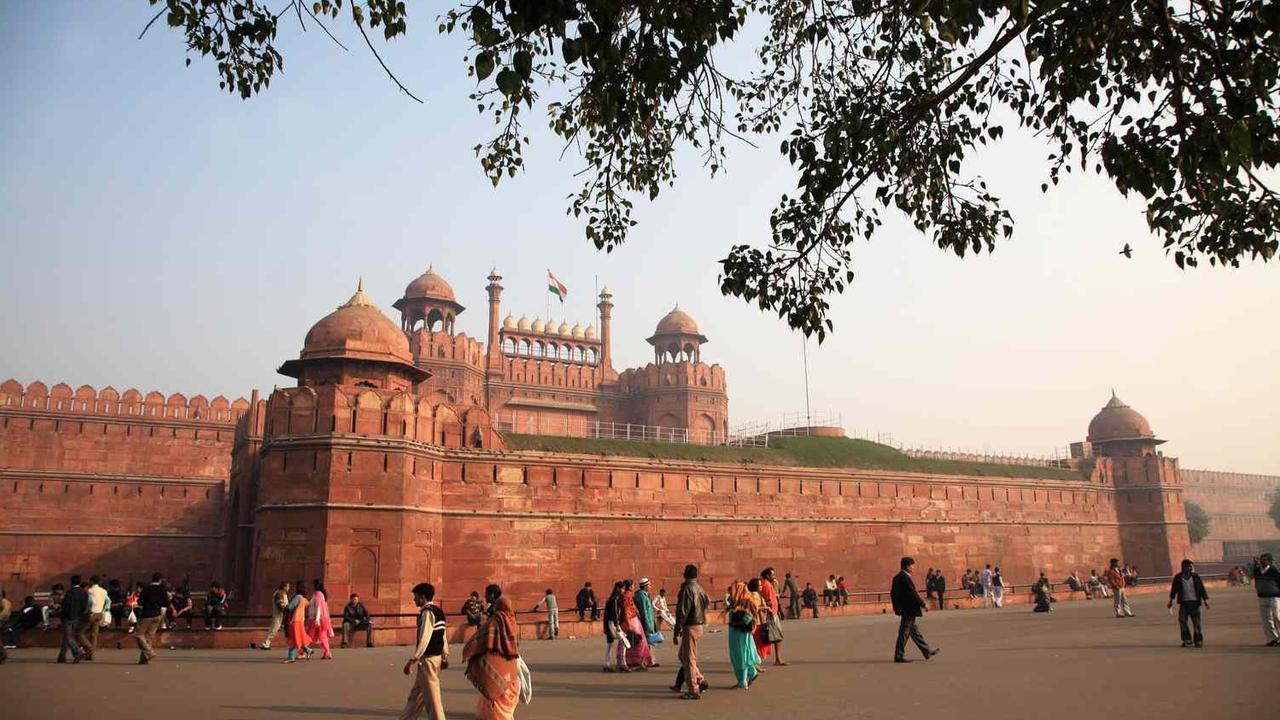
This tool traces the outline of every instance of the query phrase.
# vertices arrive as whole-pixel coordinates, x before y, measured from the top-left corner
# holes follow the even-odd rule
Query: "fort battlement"
[[[78,415],[98,415],[130,420],[139,419],[167,420],[225,425],[233,425],[235,421],[248,407],[249,402],[242,397],[232,401],[218,394],[211,401],[201,394],[188,398],[179,392],[167,396],[155,390],[145,394],[132,387],[121,393],[109,386],[99,391],[88,385],[83,385],[74,391],[66,383],[59,383],[50,388],[38,380],[25,387],[11,378],[0,385],[0,409],[11,411],[19,410]]]
[[[628,369],[619,374],[619,390],[625,393],[633,393],[670,387],[691,388],[704,388],[708,390],[727,391],[724,369],[718,364],[709,365],[699,362],[681,362],[658,365],[651,363],[639,368]]]

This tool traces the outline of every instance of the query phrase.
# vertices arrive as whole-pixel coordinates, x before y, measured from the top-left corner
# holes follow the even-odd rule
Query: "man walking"
[[[905,657],[906,642],[909,636],[919,649],[926,660],[939,653],[940,648],[931,649],[917,627],[917,620],[927,609],[927,605],[918,593],[911,575],[914,560],[910,557],[903,557],[900,561],[900,571],[893,579],[891,587],[891,600],[895,614],[901,617],[895,646],[894,663],[912,662]]]
[[[1198,648],[1203,646],[1203,639],[1201,623],[1201,606],[1209,608],[1208,596],[1200,576],[1194,572],[1194,564],[1188,559],[1184,559],[1181,564],[1181,573],[1173,578],[1167,607],[1171,608],[1176,598],[1179,605],[1179,624],[1183,648],[1193,645]],[[1194,625],[1194,634],[1189,626],[1189,622]]]
[[[95,575],[90,578],[86,592],[88,600],[88,621],[82,628],[79,641],[83,651],[85,660],[93,660],[97,647],[97,643],[101,626],[110,601],[106,589],[101,586],[99,576]]]
[[[264,650],[270,650],[272,640],[284,625],[284,612],[290,600],[290,582],[281,582],[277,590],[273,594],[271,602],[272,620],[267,634],[260,648]]]
[[[788,619],[798,619],[801,611],[801,592],[797,582],[791,573],[785,573],[784,585],[783,590],[788,596]]]
[[[994,595],[992,581],[992,572],[991,565],[987,564],[983,570],[979,573],[979,584],[982,590],[983,596],[983,608],[989,608],[994,606]]]
[[[360,600],[358,594],[352,593],[349,599],[349,603],[344,607],[342,625],[342,638],[341,647],[346,649],[351,643],[351,636],[355,631],[364,630],[367,649],[373,647],[372,624],[368,611]]]
[[[1260,614],[1268,646],[1273,647],[1280,646],[1280,569],[1275,568],[1273,556],[1269,553],[1264,553],[1259,557],[1254,576],[1255,589],[1258,599]]]
[[[156,655],[152,645],[160,625],[164,608],[168,601],[168,596],[162,581],[161,573],[153,573],[151,584],[144,587],[139,598],[140,616],[133,635],[140,651],[139,665],[148,664]]]
[[[1127,599],[1125,591],[1126,585],[1126,574],[1122,571],[1117,558],[1111,558],[1109,568],[1105,575],[1106,582],[1112,588],[1114,607],[1116,617],[1135,617]]]
[[[57,663],[66,663],[66,652],[70,651],[73,657],[73,663],[78,663],[86,657],[80,642],[83,627],[87,620],[89,602],[87,593],[78,574],[70,577],[70,587],[62,599],[59,611],[63,636],[57,659]]]
[[[693,700],[701,699],[701,692],[708,687],[698,665],[698,643],[703,634],[709,599],[697,581],[698,569],[696,565],[688,564],[683,571],[684,580],[678,594],[673,640],[679,644],[679,657],[683,679],[683,688],[682,699]]]
[[[433,604],[435,589],[430,583],[421,583],[412,588],[413,602],[420,610],[416,623],[416,641],[414,653],[404,666],[404,675],[414,675],[414,684],[400,716],[401,720],[414,720],[425,715],[433,720],[446,720],[440,690],[440,670],[448,665],[448,645],[445,641],[446,619],[443,610]]]

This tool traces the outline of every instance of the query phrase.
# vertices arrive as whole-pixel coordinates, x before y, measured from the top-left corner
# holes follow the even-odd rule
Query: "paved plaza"
[[[1135,619],[1113,619],[1106,601],[1059,603],[1051,615],[1033,615],[1025,604],[996,611],[968,610],[927,614],[921,625],[928,639],[944,651],[934,660],[903,665],[889,663],[897,621],[891,616],[850,617],[786,623],[788,668],[769,668],[749,691],[732,690],[723,632],[705,635],[704,668],[713,687],[700,702],[681,701],[667,689],[677,668],[670,645],[659,648],[660,670],[626,675],[601,674],[602,639],[527,642],[522,649],[534,676],[534,700],[517,713],[521,719],[606,718],[610,720],[700,718],[880,718],[897,720],[989,717],[1043,720],[1058,718],[1274,718],[1280,651],[1264,647],[1252,588],[1215,590],[1213,608],[1206,612],[1207,647],[1198,650],[1180,648],[1175,621],[1158,595],[1137,598]],[[0,716],[10,720],[81,717],[105,720],[140,717],[337,720],[396,717],[410,683],[400,672],[407,648],[335,651],[336,660],[282,665],[283,651],[169,651],[147,667],[135,666],[136,651],[104,649],[94,663],[54,665],[51,649],[11,651],[11,660],[0,668]],[[476,695],[456,664],[445,673],[444,697],[450,718],[471,719]]]

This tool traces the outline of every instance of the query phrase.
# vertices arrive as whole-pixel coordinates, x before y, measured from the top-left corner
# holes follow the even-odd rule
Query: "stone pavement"
[[[956,717],[1052,720],[1059,718],[1244,718],[1252,720],[1275,717],[1280,649],[1264,648],[1252,588],[1213,590],[1214,606],[1206,614],[1207,647],[1198,650],[1180,648],[1175,619],[1167,614],[1162,597],[1137,598],[1135,619],[1113,619],[1108,601],[1060,603],[1051,615],[1033,615],[1025,604],[993,611],[971,610],[928,613],[920,624],[928,640],[944,650],[935,660],[904,665],[889,663],[897,621],[889,616],[847,617],[785,623],[787,668],[769,668],[749,691],[731,690],[724,633],[705,636],[704,668],[713,687],[700,702],[681,702],[667,688],[677,670],[671,645],[659,647],[660,670],[609,676],[599,670],[604,645],[599,638],[526,643],[522,649],[535,677],[534,701],[517,712],[521,720],[584,718],[677,720],[681,718],[949,720]],[[95,662],[79,665],[52,665],[53,650],[17,650],[0,670],[0,717],[10,720],[83,717],[106,720],[140,717],[335,720],[396,717],[410,683],[400,672],[406,648],[335,651],[336,660],[281,664],[282,651],[222,650],[174,650],[147,667],[135,666],[136,651],[103,650]],[[445,673],[445,702],[451,719],[471,719],[475,695],[456,665]]]

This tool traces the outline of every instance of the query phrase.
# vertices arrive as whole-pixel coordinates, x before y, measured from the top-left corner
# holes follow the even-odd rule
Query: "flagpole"
[[[546,312],[544,319],[548,321],[550,320],[549,302],[550,294],[550,285],[551,271],[547,268],[548,277],[545,290],[546,294]]]

